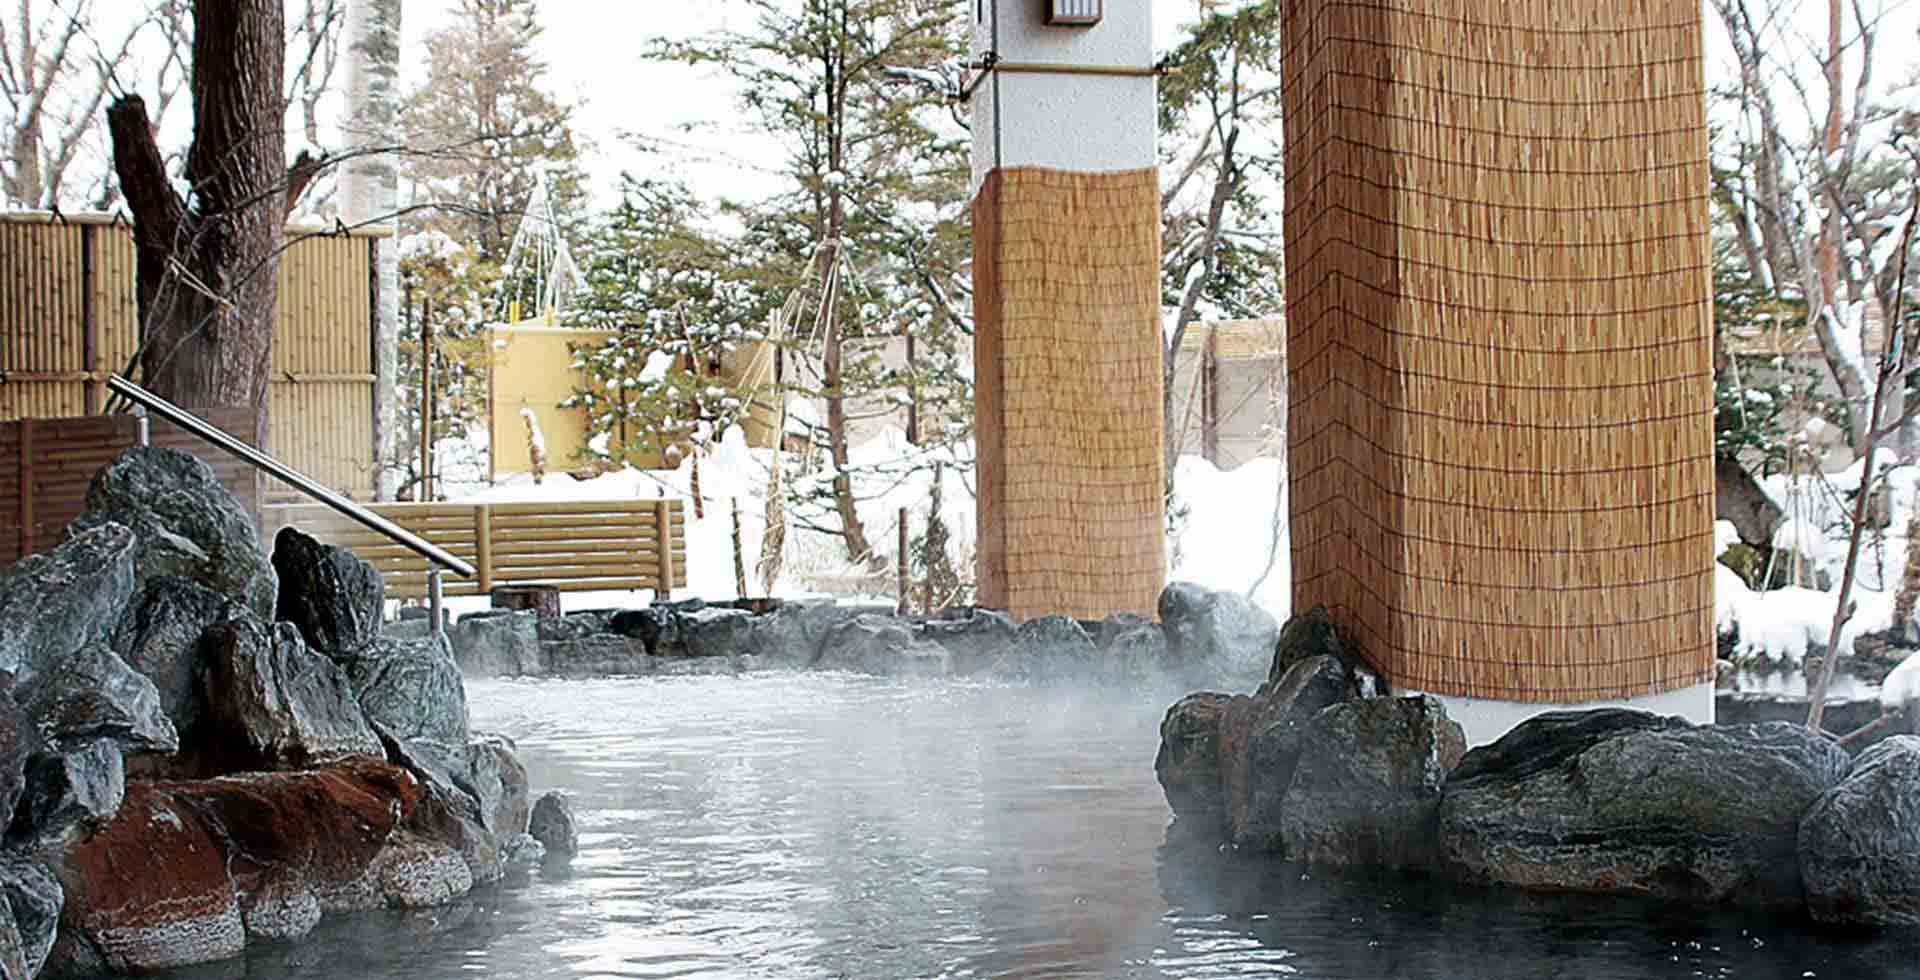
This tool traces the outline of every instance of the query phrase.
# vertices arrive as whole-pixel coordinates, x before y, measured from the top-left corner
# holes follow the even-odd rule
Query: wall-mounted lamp
[[[1103,0],[1044,0],[1046,7],[1046,24],[1056,26],[1084,27],[1096,25],[1101,21]]]

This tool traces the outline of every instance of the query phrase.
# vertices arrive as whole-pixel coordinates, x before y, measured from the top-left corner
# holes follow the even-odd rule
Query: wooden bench
[[[662,597],[686,585],[686,516],[683,502],[669,499],[577,502],[472,504],[408,503],[374,505],[372,510],[476,566],[479,574],[470,579],[450,573],[443,576],[444,594],[451,596],[487,594],[496,586],[543,586],[569,591],[652,589]],[[266,506],[263,516],[269,543],[280,527],[293,526],[329,544],[347,548],[382,572],[389,599],[426,598],[428,561],[396,543],[320,505]]]

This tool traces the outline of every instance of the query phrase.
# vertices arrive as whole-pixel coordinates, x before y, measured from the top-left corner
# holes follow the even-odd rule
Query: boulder
[[[281,583],[274,620],[294,623],[310,648],[338,660],[352,657],[380,635],[385,596],[383,579],[375,568],[346,549],[325,544],[292,527],[281,527],[275,538],[272,563]]]
[[[199,722],[201,707],[198,673],[204,638],[209,628],[234,618],[242,608],[230,598],[185,578],[162,576],[150,580],[137,600],[129,605],[112,633],[112,649],[134,669],[154,683],[162,710],[184,740]]]
[[[300,923],[313,921],[312,904],[327,912],[370,908],[377,895],[366,885],[374,860],[421,797],[419,783],[403,770],[374,760],[355,760],[325,769],[294,773],[255,773],[209,780],[132,783],[118,815],[93,835],[66,845],[59,872],[66,893],[61,944],[70,973],[94,964],[117,973],[147,972],[233,957],[242,953],[253,921],[261,938],[291,938]]]
[[[0,815],[11,815],[17,812],[27,784],[28,760],[35,748],[36,734],[14,698],[14,686],[10,675],[0,672]],[[0,816],[1,821],[10,816]]]
[[[614,614],[606,611],[592,610],[569,613],[561,617],[537,619],[536,624],[538,638],[542,644],[577,640],[589,637],[606,635],[612,632],[609,624]]]
[[[1920,736],[1895,735],[1867,749],[1854,762],[1851,773],[1817,800],[1800,824],[1797,851],[1809,912],[1816,921],[1846,925],[1920,926]]]
[[[64,894],[57,878],[42,864],[17,853],[0,855],[0,898],[4,898],[4,906],[0,906],[0,975],[9,978],[27,978],[37,975],[47,959],[55,941]]]
[[[95,739],[61,749],[34,754],[27,767],[27,790],[15,812],[7,836],[11,842],[31,848],[64,842],[73,832],[88,832],[113,818],[123,803],[127,784],[124,758],[118,745],[107,739]]]
[[[1170,666],[1169,649],[1166,634],[1159,624],[1134,614],[1118,613],[1102,621],[1095,636],[1096,645],[1115,676],[1123,679],[1139,680],[1157,676]]]
[[[1011,651],[1019,628],[1009,616],[996,610],[973,609],[963,618],[928,620],[917,627],[918,637],[933,642],[949,654],[955,675],[973,675],[992,668],[999,659]]]
[[[819,660],[827,633],[856,616],[853,607],[839,605],[831,600],[787,601],[766,615],[755,617],[751,650],[764,662],[775,667],[802,668],[812,666]]]
[[[32,687],[19,695],[42,740],[48,743],[73,743],[107,737],[134,751],[169,753],[179,749],[177,734],[161,707],[158,693],[153,683],[112,652],[103,636],[86,643],[59,663],[58,669],[48,669]]]
[[[1406,698],[1372,698],[1341,702],[1311,716],[1297,738],[1297,764],[1279,807],[1280,839],[1288,859],[1324,864],[1396,868],[1431,868],[1439,865],[1437,818],[1444,781],[1466,752],[1465,736],[1436,697],[1424,695]]]
[[[536,800],[530,812],[528,833],[543,846],[548,861],[570,862],[579,852],[577,824],[570,804],[564,795],[556,791],[549,791]]]
[[[405,739],[423,739],[454,747],[466,745],[469,734],[463,679],[444,637],[437,636],[427,640],[399,641],[380,638],[342,664],[367,720]]]
[[[1281,832],[1282,805],[1300,759],[1302,734],[1320,711],[1353,697],[1351,674],[1339,660],[1325,656],[1297,662],[1276,685],[1254,696],[1237,696],[1227,703],[1220,734],[1221,772],[1226,803],[1226,828],[1230,839],[1240,847],[1277,852],[1284,850]]]
[[[1158,613],[1166,635],[1170,657],[1183,668],[1224,672],[1233,677],[1264,675],[1269,669],[1280,629],[1273,616],[1238,593],[1211,590],[1191,583],[1177,582],[1167,585],[1159,597]]]
[[[604,633],[541,641],[539,655],[544,673],[565,677],[640,675],[652,673],[661,661],[648,655],[642,642],[618,634]]]
[[[537,627],[537,615],[532,612],[507,611],[496,613],[464,616],[453,624],[447,636],[456,662],[465,675],[474,677],[531,676],[544,673]]]
[[[1703,728],[1622,708],[1595,711],[1550,713],[1525,722],[1494,744],[1471,751],[1446,784],[1440,812],[1441,845],[1453,870],[1471,879],[1547,889],[1638,894],[1685,901],[1788,905],[1803,900],[1796,846],[1801,820],[1820,796],[1840,781],[1850,762],[1842,748],[1788,723]]]
[[[754,617],[749,612],[726,608],[706,608],[696,612],[680,615],[680,630],[686,656],[699,658],[733,657],[748,652]]]
[[[346,673],[334,661],[309,648],[294,625],[284,621],[271,626],[245,615],[210,630],[201,681],[207,716],[202,748],[228,771],[312,768],[355,755],[382,758],[385,752],[364,715]]]
[[[49,664],[64,663],[76,650],[102,636],[117,621],[133,592],[136,539],[132,531],[121,525],[102,525],[74,536],[51,551],[28,556],[0,571],[0,670],[11,674],[22,689],[35,683]]]
[[[86,512],[68,529],[84,531],[111,521],[131,528],[138,540],[134,566],[140,585],[166,575],[188,578],[238,601],[264,620],[273,617],[277,590],[276,575],[264,552],[253,518],[219,481],[211,468],[195,457],[172,449],[140,446],[126,451],[95,475],[86,494]]]
[[[686,652],[682,635],[680,614],[667,606],[658,605],[647,608],[618,611],[607,620],[608,631],[640,641],[648,655],[657,657],[684,656]]]
[[[941,676],[950,672],[950,658],[946,651],[934,643],[917,637],[912,627],[898,618],[873,614],[862,614],[830,630],[823,641],[821,656],[816,665],[824,669],[839,670],[883,676]]]
[[[1043,682],[1092,677],[1100,665],[1099,651],[1081,623],[1069,616],[1049,615],[1023,622],[1017,629],[1012,647],[1002,656],[993,669],[997,676]]]
[[[1196,693],[1179,700],[1168,710],[1160,727],[1160,743],[1155,762],[1155,773],[1177,821],[1193,828],[1212,828],[1215,834],[1225,833],[1227,814],[1220,740],[1231,696],[1218,693]]]
[[[513,743],[502,735],[479,735],[464,747],[468,785],[475,793],[480,823],[488,831],[503,839],[525,831],[529,821],[530,803],[527,771],[517,757]]]
[[[1354,679],[1357,697],[1375,697],[1384,693],[1385,687],[1373,670],[1344,639],[1339,628],[1325,607],[1317,606],[1305,613],[1291,618],[1282,628],[1276,641],[1267,679],[1269,685],[1277,684],[1293,665],[1301,661],[1317,657],[1333,657],[1345,665]]]
[[[546,861],[547,853],[545,846],[530,834],[524,832],[507,837],[501,844],[502,867],[503,877],[514,879],[522,878],[541,868]]]

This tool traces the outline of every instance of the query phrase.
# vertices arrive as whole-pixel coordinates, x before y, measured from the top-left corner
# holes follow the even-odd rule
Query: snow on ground
[[[692,508],[693,460],[683,460],[676,469],[644,471],[626,468],[584,481],[555,472],[536,485],[529,474],[508,474],[489,487],[473,487],[457,496],[467,502],[522,502],[670,498],[688,501],[688,586],[675,594],[717,600],[737,597],[732,538],[732,507],[738,502],[749,596],[768,594],[787,598],[824,594],[893,602],[900,508],[907,507],[909,535],[919,540],[927,527],[935,462],[942,464],[942,512],[950,535],[948,557],[963,578],[971,579],[976,539],[973,446],[931,451],[911,445],[899,429],[888,428],[850,450],[859,514],[877,558],[870,569],[851,564],[838,536],[814,528],[839,526],[828,496],[831,474],[824,466],[806,472],[795,455],[783,457],[783,479],[788,486],[786,550],[782,573],[769,594],[762,586],[756,567],[767,523],[766,502],[773,451],[749,448],[737,427],[699,458],[699,481],[704,513],[696,517]],[[1243,593],[1259,582],[1254,599],[1284,620],[1289,605],[1289,561],[1284,525],[1275,539],[1275,508],[1284,522],[1283,474],[1278,460],[1258,460],[1225,473],[1196,457],[1186,457],[1176,469],[1176,500],[1188,513],[1168,543],[1174,578]],[[650,600],[650,592],[569,592],[562,597],[568,610],[638,605]],[[448,599],[455,615],[486,607],[486,596]],[[818,502],[794,507],[793,492]]]
[[[1832,587],[1828,592],[1796,587],[1757,592],[1726,566],[1716,566],[1716,625],[1723,635],[1737,628],[1739,656],[1789,665],[1801,663],[1810,645],[1826,645],[1846,559],[1852,503],[1849,497],[1861,483],[1862,462],[1836,473],[1823,475],[1774,474],[1761,483],[1786,515],[1772,539],[1776,548],[1798,550]],[[1881,456],[1875,468],[1886,476],[1892,517],[1884,530],[1868,530],[1855,566],[1857,578],[1852,595],[1856,608],[1840,636],[1841,655],[1851,654],[1854,637],[1888,629],[1893,623],[1893,600],[1906,564],[1907,530],[1913,516],[1920,466],[1893,466],[1889,457]],[[1716,533],[1722,551],[1730,543]],[[1916,667],[1914,681],[1920,685],[1920,667]],[[1790,560],[1782,551],[1775,560]]]

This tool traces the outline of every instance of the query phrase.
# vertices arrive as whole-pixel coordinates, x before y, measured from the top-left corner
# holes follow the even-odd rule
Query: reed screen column
[[[979,602],[1024,617],[1056,612],[1093,619],[1121,611],[1152,613],[1165,579],[1159,306],[1160,238],[1150,3],[1110,2],[1092,26],[1049,25],[1046,0],[974,0],[974,61],[990,65],[973,94],[976,419],[978,446]],[[1082,18],[1102,5],[1088,0],[1060,3]]]
[[[1711,716],[1714,625],[1711,310],[1701,8],[1697,0],[1293,0],[1285,5],[1289,439],[1295,608],[1326,605],[1397,689],[1534,704],[1630,700],[1686,688]]]

